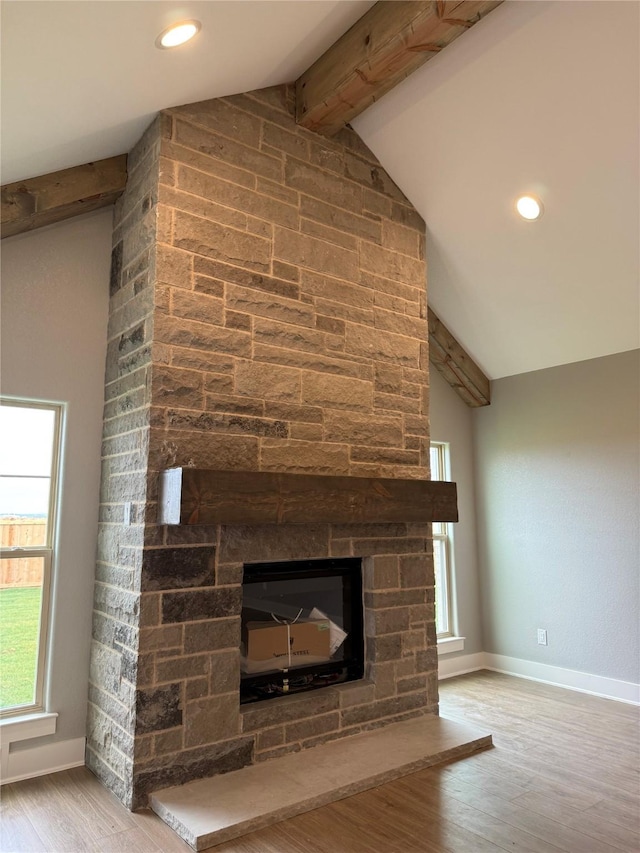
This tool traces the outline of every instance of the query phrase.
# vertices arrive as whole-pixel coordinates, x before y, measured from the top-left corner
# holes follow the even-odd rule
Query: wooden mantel
[[[375,523],[398,523],[442,521],[453,522],[458,520],[456,483],[440,481],[331,476],[283,473],[196,469],[183,467],[165,470],[160,476],[159,525],[232,524]]]

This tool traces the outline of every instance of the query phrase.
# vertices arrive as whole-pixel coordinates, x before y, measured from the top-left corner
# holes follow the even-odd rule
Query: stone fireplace
[[[159,484],[163,470],[175,468],[390,480],[426,480],[429,476],[428,362],[423,221],[356,134],[348,128],[329,140],[295,126],[292,89],[283,86],[166,110],[153,123],[129,157],[129,184],[115,211],[105,398],[101,510],[95,595],[87,754],[88,767],[131,809],[144,805],[152,790],[223,772],[419,714],[438,713],[432,555],[428,520],[307,520],[303,523],[217,522],[159,524]],[[362,557],[364,597],[365,679],[240,707],[239,703],[241,586],[244,563],[330,558]]]

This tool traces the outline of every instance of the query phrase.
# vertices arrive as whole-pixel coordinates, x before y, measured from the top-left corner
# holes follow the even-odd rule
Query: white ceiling
[[[639,283],[639,2],[526,1],[505,3],[357,119],[353,124],[428,222],[429,303],[492,379],[640,347]],[[372,4],[367,0],[249,0],[172,2],[105,0],[2,0],[2,184],[117,154],[130,149],[157,109],[293,80]],[[202,20],[203,30],[192,44],[173,52],[156,50],[154,38],[171,20],[190,17]],[[517,193],[536,191],[545,203],[545,214],[537,224],[517,220],[511,207]]]

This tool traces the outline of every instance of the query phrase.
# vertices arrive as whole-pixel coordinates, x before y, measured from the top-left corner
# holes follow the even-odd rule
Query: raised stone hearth
[[[217,774],[415,716],[437,713],[437,659],[430,519],[330,519],[306,519],[305,523],[240,523],[158,524],[160,474],[170,468],[419,481],[429,480],[428,367],[424,222],[357,136],[349,127],[328,140],[295,126],[291,88],[284,86],[167,110],[156,119],[129,157],[127,189],[115,208],[105,396],[102,485],[88,725],[87,764],[129,808],[144,806],[151,791]],[[238,693],[242,564],[342,556],[363,558],[365,621],[365,681],[241,708]]]
[[[360,735],[346,742],[332,743],[310,750],[276,759],[267,765],[248,767],[225,776],[190,783],[186,785],[161,791],[151,797],[151,808],[195,850],[203,850],[282,820],[366,790],[427,767],[468,756],[492,745],[491,735],[459,723],[430,715],[414,720],[390,725],[381,730]]]

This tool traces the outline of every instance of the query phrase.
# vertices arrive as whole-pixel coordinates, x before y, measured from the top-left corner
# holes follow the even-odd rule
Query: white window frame
[[[436,549],[439,554],[442,571],[436,575],[436,589],[441,591],[436,593],[436,598],[444,603],[445,611],[444,616],[436,614],[437,620],[444,622],[444,630],[437,631],[437,637],[441,650],[456,651],[460,650],[453,641],[460,639],[456,635],[454,624],[453,589],[453,552],[453,524],[446,522],[433,522],[432,527],[432,534],[434,550],[434,566]],[[431,476],[432,480],[450,480],[450,448],[448,443],[444,442],[432,441],[430,445]]]
[[[34,703],[10,707],[0,710],[0,720],[20,716],[32,715],[45,710],[46,675],[49,647],[49,629],[51,605],[52,570],[54,562],[57,526],[58,496],[64,411],[64,404],[44,401],[36,401],[4,396],[0,398],[0,405],[47,410],[54,412],[54,426],[48,512],[46,531],[46,539],[43,545],[26,548],[19,546],[0,549],[0,559],[22,559],[40,556],[43,560],[43,576],[34,697]]]

